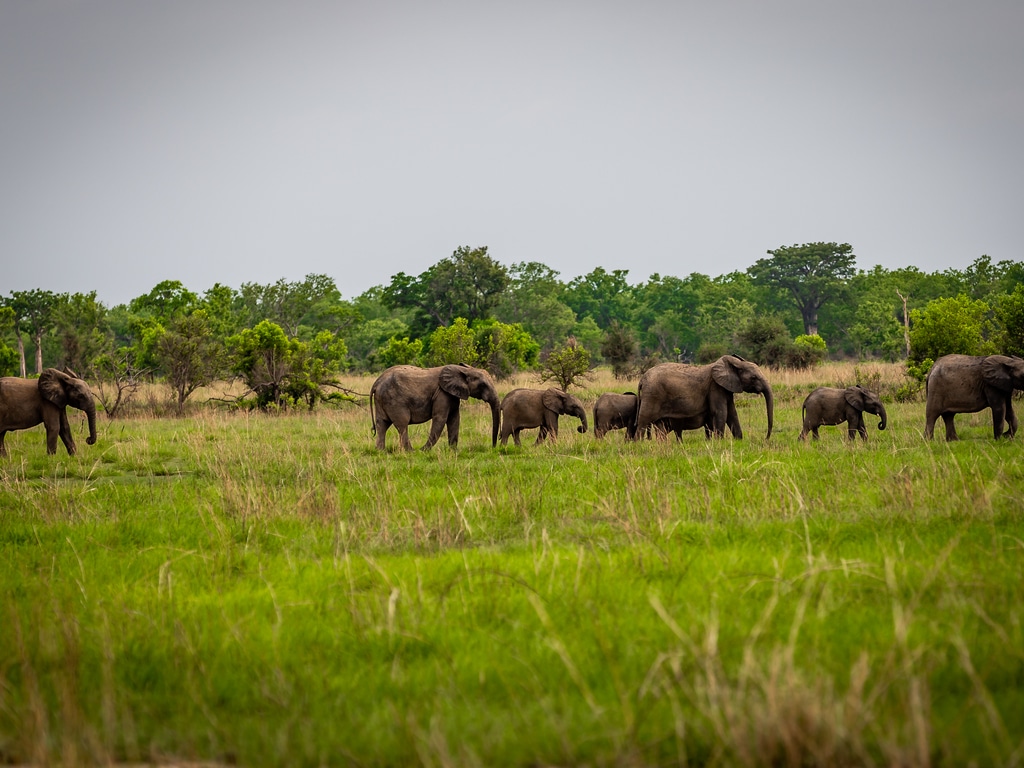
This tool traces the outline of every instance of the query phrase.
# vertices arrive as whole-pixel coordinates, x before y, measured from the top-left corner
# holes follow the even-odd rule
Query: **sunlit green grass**
[[[799,443],[799,397],[780,400],[772,440],[765,442],[764,400],[744,396],[739,409],[746,439],[706,441],[700,431],[676,440],[625,443],[619,431],[598,442],[565,419],[556,445],[491,449],[488,410],[470,401],[457,453],[442,443],[424,453],[374,450],[367,412],[357,407],[280,416],[204,413],[193,418],[102,422],[98,444],[48,458],[39,430],[7,435],[10,457],[0,462],[0,760],[68,764],[198,759],[254,765],[612,765],[1010,765],[1024,758],[1024,519],[1022,443],[991,440],[987,414],[958,417],[961,443],[924,442],[922,404],[888,404],[890,428],[850,445],[839,428],[824,428],[819,443]],[[426,426],[413,429],[414,446],[425,441]]]

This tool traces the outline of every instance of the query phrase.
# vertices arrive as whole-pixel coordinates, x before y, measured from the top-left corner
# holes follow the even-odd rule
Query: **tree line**
[[[560,366],[606,364],[626,379],[663,360],[705,362],[731,351],[763,365],[802,367],[826,358],[907,360],[911,374],[920,376],[937,356],[951,352],[1024,354],[1024,263],[979,257],[966,268],[927,272],[914,268],[858,270],[850,244],[810,243],[773,249],[747,269],[713,277],[696,272],[684,277],[655,274],[631,284],[628,271],[600,268],[564,282],[556,270],[538,262],[498,263],[485,247],[461,247],[417,276],[401,273],[351,299],[345,299],[333,277],[316,273],[296,282],[244,283],[237,289],[217,283],[200,294],[171,279],[125,304],[106,307],[93,292],[61,294],[43,290],[12,291],[0,300],[0,374],[25,376],[48,367],[68,367],[97,383],[108,412],[115,412],[138,382],[159,379],[170,385],[179,410],[196,389],[223,377],[240,377],[247,385],[246,401],[260,407],[316,403],[348,396],[336,383],[340,372],[376,372],[395,364],[433,365],[459,361],[486,368],[499,379],[521,370],[541,370],[557,379]]]

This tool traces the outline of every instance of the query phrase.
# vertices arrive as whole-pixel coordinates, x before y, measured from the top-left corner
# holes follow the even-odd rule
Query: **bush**
[[[474,329],[480,363],[491,375],[500,380],[509,378],[518,370],[532,369],[537,366],[540,346],[520,323],[506,324],[490,319],[474,323]]]
[[[568,391],[571,386],[583,387],[582,381],[587,378],[590,368],[590,356],[587,350],[577,342],[573,336],[568,338],[565,345],[552,350],[542,362],[541,375],[541,382],[555,381],[563,391]]]
[[[468,321],[460,317],[455,319],[450,326],[440,326],[430,335],[427,359],[430,365],[442,365],[463,363],[469,365],[476,365],[479,358],[475,333],[470,329]]]
[[[414,365],[419,363],[423,349],[423,342],[419,339],[411,340],[406,336],[402,338],[391,337],[386,344],[378,348],[375,354],[375,363],[381,370],[396,365]]]
[[[989,307],[986,302],[972,299],[963,294],[956,297],[931,300],[923,309],[911,311],[911,328],[910,332],[911,350],[910,359],[917,364],[928,358],[935,360],[948,354],[980,355],[995,351],[994,346],[986,341],[986,332],[989,326],[987,318]]]

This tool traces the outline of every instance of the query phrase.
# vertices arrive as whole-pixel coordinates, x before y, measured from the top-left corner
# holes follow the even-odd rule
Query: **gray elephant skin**
[[[576,397],[556,388],[540,389],[519,388],[511,391],[503,398],[501,405],[502,422],[501,429],[501,445],[507,445],[508,436],[512,436],[516,446],[521,446],[520,433],[523,429],[540,428],[536,444],[542,444],[549,436],[553,440],[557,440],[558,432],[558,419],[560,415],[567,415],[579,418],[582,424],[577,429],[580,434],[587,432],[587,416],[582,402]]]
[[[818,428],[824,425],[832,426],[847,423],[848,437],[851,441],[859,434],[862,439],[867,440],[867,431],[862,413],[866,412],[880,416],[879,430],[886,430],[887,416],[884,406],[876,394],[858,385],[845,388],[819,387],[806,397],[802,406],[803,428],[799,436],[799,440],[805,440],[809,431],[815,440],[819,439]]]
[[[1012,396],[1015,389],[1024,389],[1024,359],[1002,355],[976,356],[954,354],[941,357],[933,365],[926,379],[926,413],[925,438],[932,439],[936,420],[941,416],[945,424],[947,441],[958,440],[954,424],[954,416],[958,413],[974,413],[991,407],[994,437],[1014,437],[1019,422],[1012,406]],[[1004,421],[1008,428],[1004,434]]]
[[[393,425],[398,432],[402,449],[408,450],[412,448],[408,434],[409,425],[431,421],[430,431],[423,450],[430,450],[440,437],[442,430],[446,428],[450,447],[458,447],[461,401],[471,397],[484,401],[491,407],[492,421],[492,447],[496,444],[500,420],[500,402],[493,379],[487,371],[462,364],[453,364],[425,369],[409,365],[394,366],[384,371],[372,385],[370,395],[370,411],[377,448],[384,450],[386,431]]]
[[[9,377],[0,378],[0,456],[8,455],[3,441],[8,431],[32,428],[41,423],[45,425],[47,454],[56,454],[58,436],[63,443],[69,455],[74,455],[77,451],[66,412],[68,404],[84,411],[88,417],[89,434],[86,443],[92,446],[96,441],[96,409],[93,395],[87,383],[71,371],[48,368],[43,371],[37,380]]]
[[[632,440],[636,435],[636,427],[638,396],[633,392],[625,393],[604,393],[596,400],[593,410],[593,425],[595,438],[600,439],[611,430],[626,429],[625,439]],[[704,428],[706,438],[711,438],[711,423],[709,415],[704,414],[695,417],[676,419],[669,418],[660,420],[652,425],[653,432],[657,435],[665,435],[669,432],[674,432],[678,442],[682,437],[682,431],[687,430]],[[728,422],[732,430],[735,422],[735,407],[730,409],[732,417]]]
[[[768,426],[766,437],[770,437],[773,426],[773,395],[771,387],[760,368],[755,364],[735,355],[727,355],[708,365],[696,366],[677,363],[665,363],[652,367],[641,376],[638,388],[639,403],[636,429],[638,434],[644,434],[649,427],[663,419],[683,419],[687,423],[700,427],[702,418],[710,423],[712,433],[718,437],[724,436],[725,425],[729,426],[735,438],[742,438],[742,431],[735,409],[734,394],[740,392],[756,393],[765,396]]]

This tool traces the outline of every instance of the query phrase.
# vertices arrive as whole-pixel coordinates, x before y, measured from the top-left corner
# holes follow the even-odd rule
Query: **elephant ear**
[[[465,400],[469,398],[469,386],[465,372],[465,368],[455,365],[447,365],[442,368],[439,377],[439,385],[441,389],[447,393],[460,399]]]
[[[720,386],[730,392],[737,393],[743,391],[742,383],[739,375],[734,365],[728,358],[724,356],[711,365],[711,371],[712,379]]]
[[[38,387],[43,398],[48,401],[59,407],[65,407],[68,402],[64,381],[67,375],[53,368],[48,368],[41,373],[38,380]]]
[[[983,360],[981,365],[983,377],[986,383],[998,389],[1006,391],[1013,389],[1011,369],[1007,364],[1008,358],[1001,355],[990,355]]]
[[[845,394],[845,398],[848,404],[858,410],[863,411],[866,405],[865,398],[865,392],[860,386],[846,387]]]
[[[558,413],[565,411],[565,403],[566,397],[565,393],[560,390],[553,388],[548,388],[542,395],[541,399],[543,404],[546,409]]]

